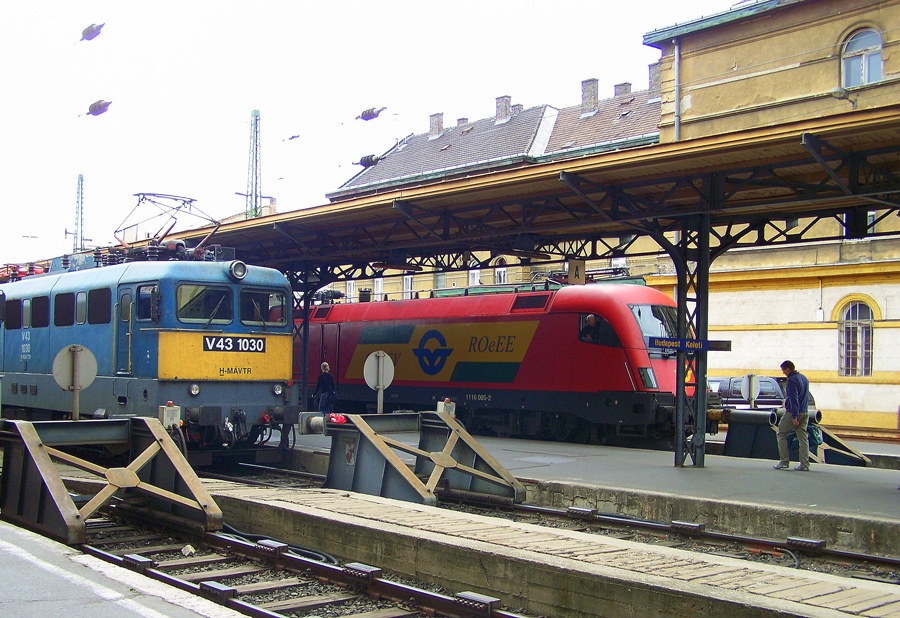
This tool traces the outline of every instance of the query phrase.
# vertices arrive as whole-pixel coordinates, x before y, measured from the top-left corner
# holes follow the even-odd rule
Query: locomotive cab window
[[[613,326],[603,317],[593,313],[580,314],[579,327],[579,339],[585,342],[613,347],[622,347],[620,340]]]
[[[108,288],[98,288],[89,291],[87,299],[87,320],[89,324],[107,324],[111,322],[112,310],[112,291]]]
[[[130,291],[126,291],[121,294],[119,304],[119,318],[121,322],[126,323],[130,322],[131,318],[133,301]]]
[[[50,312],[50,301],[49,296],[37,296],[32,299],[32,328],[43,328],[49,326]]]
[[[158,289],[155,283],[137,286],[137,308],[136,319],[145,321],[154,319],[154,303],[158,303]]]
[[[176,315],[179,321],[186,323],[217,324],[227,324],[233,321],[233,305],[231,289],[197,284],[182,284],[176,288]]]
[[[10,299],[5,301],[5,327],[8,331],[22,328],[22,303],[21,299]]]
[[[275,292],[264,290],[251,290],[245,289],[240,291],[240,300],[239,307],[241,323],[247,325],[282,326],[286,325],[286,314],[285,310],[286,304],[285,295],[281,292]]]
[[[80,325],[86,323],[87,309],[87,293],[82,291],[76,294],[75,299],[75,322]]]
[[[668,339],[677,338],[677,310],[673,307],[658,305],[630,305],[631,310],[641,331],[645,344],[649,344],[651,338],[655,337]],[[648,348],[651,355],[666,356],[672,354],[676,351],[657,348]]]
[[[58,327],[72,326],[75,322],[75,294],[71,293],[58,293],[54,299],[54,325]]]

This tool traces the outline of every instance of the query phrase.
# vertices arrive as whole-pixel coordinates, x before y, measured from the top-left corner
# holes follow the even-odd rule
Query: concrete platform
[[[669,523],[674,520],[703,523],[711,530],[785,540],[792,536],[826,541],[828,546],[862,552],[900,556],[900,474],[897,470],[814,464],[808,473],[772,470],[773,461],[706,455],[706,467],[674,467],[674,454],[669,452],[562,443],[479,437],[480,443],[527,487],[529,504],[565,508],[572,506],[595,508],[600,512],[631,516]],[[294,467],[324,474],[331,439],[320,435],[300,436],[294,455]],[[412,434],[403,441],[414,441]]]
[[[291,543],[312,546],[335,555],[444,585],[454,592],[467,590],[498,597],[514,611],[520,608],[533,614],[579,618],[599,616],[727,616],[734,618],[757,616],[900,616],[900,589],[894,585],[848,579],[810,571],[791,570],[724,557],[636,543],[574,531],[553,529],[336,490],[251,488],[218,481],[205,481],[230,524],[249,532],[270,535]]]
[[[96,618],[100,616],[159,618],[238,618],[239,613],[144,577],[136,573],[83,554],[77,550],[0,521],[0,579],[3,583],[3,592],[0,596],[0,615],[21,618],[45,618],[49,616],[64,616],[68,618]]]

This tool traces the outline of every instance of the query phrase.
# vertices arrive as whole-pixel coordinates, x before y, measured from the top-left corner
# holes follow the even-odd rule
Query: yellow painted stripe
[[[792,330],[836,330],[838,326],[836,323],[826,322],[809,322],[805,323],[777,324],[747,324],[725,325],[710,325],[707,330],[711,332],[732,331],[769,331]]]
[[[265,353],[246,352],[204,351],[203,336],[214,336],[205,332],[164,331],[159,333],[159,361],[158,368],[159,378],[171,380],[263,381],[286,381],[291,379],[292,364],[292,336],[284,333],[262,335],[266,341]]]
[[[839,324],[835,322],[811,322],[807,323],[775,324],[751,324],[729,325],[709,325],[708,332],[737,331],[741,332],[748,331],[777,331],[782,330],[786,331],[807,330],[838,330]],[[900,321],[884,321],[873,323],[873,327],[879,329],[893,329],[900,328]]]
[[[853,284],[895,283],[900,272],[900,261],[883,261],[878,262],[817,266],[799,266],[717,271],[711,272],[709,282],[711,292],[726,290],[730,291],[772,289],[798,289],[819,288],[820,283],[826,287]],[[676,285],[678,278],[674,275],[645,275],[647,284],[660,289]]]
[[[860,430],[871,429],[893,430],[900,429],[900,420],[897,413],[864,412],[839,410],[822,410],[822,424],[826,426],[849,427]]]
[[[874,372],[874,376],[838,376],[836,371],[814,371],[805,370],[801,366],[800,371],[810,380],[813,393],[815,385],[828,384],[842,385],[849,384],[890,385],[900,385],[900,371],[886,371]],[[757,368],[724,368],[708,369],[707,376],[742,376],[750,373],[776,377],[780,377],[780,371],[778,367],[761,369]]]
[[[437,382],[448,382],[458,363],[521,364],[530,345],[538,325],[537,321],[455,323],[438,325],[432,324],[422,324],[415,326],[408,342],[393,342],[357,344],[345,377],[353,379],[362,379],[365,360],[372,352],[383,350],[391,357],[395,366],[395,380],[411,380]],[[446,343],[446,359],[438,373],[430,374],[423,369],[420,347],[428,331],[439,331]],[[434,338],[428,338],[425,343],[426,349],[433,350],[440,347]]]

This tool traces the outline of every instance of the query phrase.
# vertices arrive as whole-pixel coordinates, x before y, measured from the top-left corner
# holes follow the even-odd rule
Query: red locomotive
[[[314,306],[309,323],[309,382],[314,385],[321,362],[329,362],[339,391],[338,409],[343,412],[372,412],[377,396],[364,382],[363,367],[368,354],[382,349],[392,358],[395,368],[394,380],[384,393],[385,410],[433,410],[437,402],[449,398],[456,403],[456,414],[472,433],[492,432],[500,436],[519,436],[594,442],[622,436],[655,437],[671,434],[673,428],[676,352],[647,346],[651,337],[677,338],[676,307],[671,298],[651,288],[630,284],[595,284],[525,292],[476,294],[409,300]],[[300,358],[301,340],[295,341],[295,359]]]

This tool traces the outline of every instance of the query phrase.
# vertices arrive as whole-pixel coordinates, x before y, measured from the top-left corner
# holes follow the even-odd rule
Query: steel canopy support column
[[[670,246],[677,273],[678,282],[677,297],[679,338],[704,341],[708,340],[708,315],[710,248],[709,244],[711,228],[709,213],[703,213],[684,219],[681,242],[676,246]],[[701,349],[678,350],[677,377],[675,467],[683,466],[688,454],[697,468],[705,466],[706,400],[706,351]]]
[[[309,278],[309,271],[306,271],[303,284],[303,289],[301,301],[302,305],[302,313],[303,319],[302,323],[301,346],[301,375],[300,400],[301,411],[307,411],[308,395],[309,384],[308,383],[308,363],[309,341],[309,318],[311,314],[311,299],[314,292],[310,285]]]
[[[294,359],[293,367],[295,371],[299,368],[300,378],[299,404],[301,411],[306,411],[308,396],[308,367],[309,335],[309,317],[311,313],[311,300],[318,288],[319,276],[308,268],[303,271],[286,273],[291,283],[291,287],[294,294],[293,303],[295,316],[301,315],[302,319],[299,330],[295,323],[294,332],[294,337],[300,337],[301,343],[301,354],[299,359]],[[300,292],[299,299],[296,292]]]

